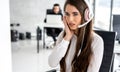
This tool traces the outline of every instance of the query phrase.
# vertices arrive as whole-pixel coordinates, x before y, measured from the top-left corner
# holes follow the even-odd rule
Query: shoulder
[[[103,41],[102,37],[96,33],[94,31],[93,34],[93,42],[96,41]]]
[[[103,40],[101,36],[94,32],[93,31],[93,35],[92,46],[98,47],[103,46]]]

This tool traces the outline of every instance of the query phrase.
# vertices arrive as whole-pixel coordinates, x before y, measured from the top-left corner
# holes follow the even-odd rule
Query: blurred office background
[[[53,41],[50,36],[49,38],[45,32],[44,34],[44,20],[46,16],[46,10],[48,9],[52,9],[54,3],[59,3],[62,10],[63,12],[64,1],[66,0],[9,0],[10,6],[10,24],[11,38],[11,42],[12,60],[12,72],[44,72],[52,69],[48,64],[48,57],[52,50],[52,46]],[[115,42],[114,52],[115,56],[114,59],[113,72],[120,72],[120,42],[119,44],[120,38],[120,30],[117,29],[120,28],[120,0],[90,0],[94,13],[94,28],[98,30],[110,31],[114,31],[117,32],[117,38]],[[43,48],[44,41],[45,41],[46,46]],[[43,37],[45,33],[45,40]],[[39,37],[37,40],[37,34]],[[38,31],[38,34],[37,33]]]

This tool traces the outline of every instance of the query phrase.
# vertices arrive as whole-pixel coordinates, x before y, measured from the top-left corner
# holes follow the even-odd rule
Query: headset
[[[84,0],[86,4],[88,7],[87,9],[86,7],[84,14],[84,18],[86,22],[78,26],[78,28],[84,27],[85,26],[84,30],[83,31],[82,41],[81,44],[80,49],[77,55],[78,57],[80,55],[83,45],[85,32],[86,26],[93,18],[94,14],[93,16],[93,12],[89,2],[87,1],[89,0]]]
[[[94,15],[93,16],[93,12],[90,4],[88,0],[84,0],[86,4],[88,7],[87,9],[86,7],[84,14],[84,18],[86,22],[82,24],[81,24],[77,27],[80,28],[86,25],[92,20]]]

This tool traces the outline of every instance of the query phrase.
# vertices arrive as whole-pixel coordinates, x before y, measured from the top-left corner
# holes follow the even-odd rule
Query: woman
[[[103,41],[101,37],[95,33],[92,29],[92,20],[90,20],[89,13],[90,13],[90,9],[86,1],[84,0],[66,0],[64,7],[64,10],[65,14],[63,18],[63,22],[65,27],[65,30],[62,32],[61,32],[59,36],[55,47],[53,51],[49,57],[49,65],[52,67],[56,67],[59,63],[60,65],[60,71],[63,72],[99,72],[100,67],[101,65],[103,54],[103,49],[104,49],[103,45]],[[79,26],[82,25],[84,26]]]

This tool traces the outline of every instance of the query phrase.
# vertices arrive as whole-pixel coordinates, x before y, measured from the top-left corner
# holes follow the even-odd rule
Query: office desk
[[[45,32],[46,34],[45,29],[48,28],[64,28],[64,24],[60,23],[61,24],[54,24],[50,23],[52,24],[44,23],[43,28],[43,47],[44,49],[46,45],[45,44]]]
[[[115,44],[114,53],[116,54],[120,54],[120,44],[116,41],[115,40]]]
[[[119,68],[120,64],[120,43],[119,45],[117,41],[115,41],[114,54],[114,59],[113,68],[113,72],[119,72],[120,71],[120,66]],[[118,69],[119,71],[117,71]]]

